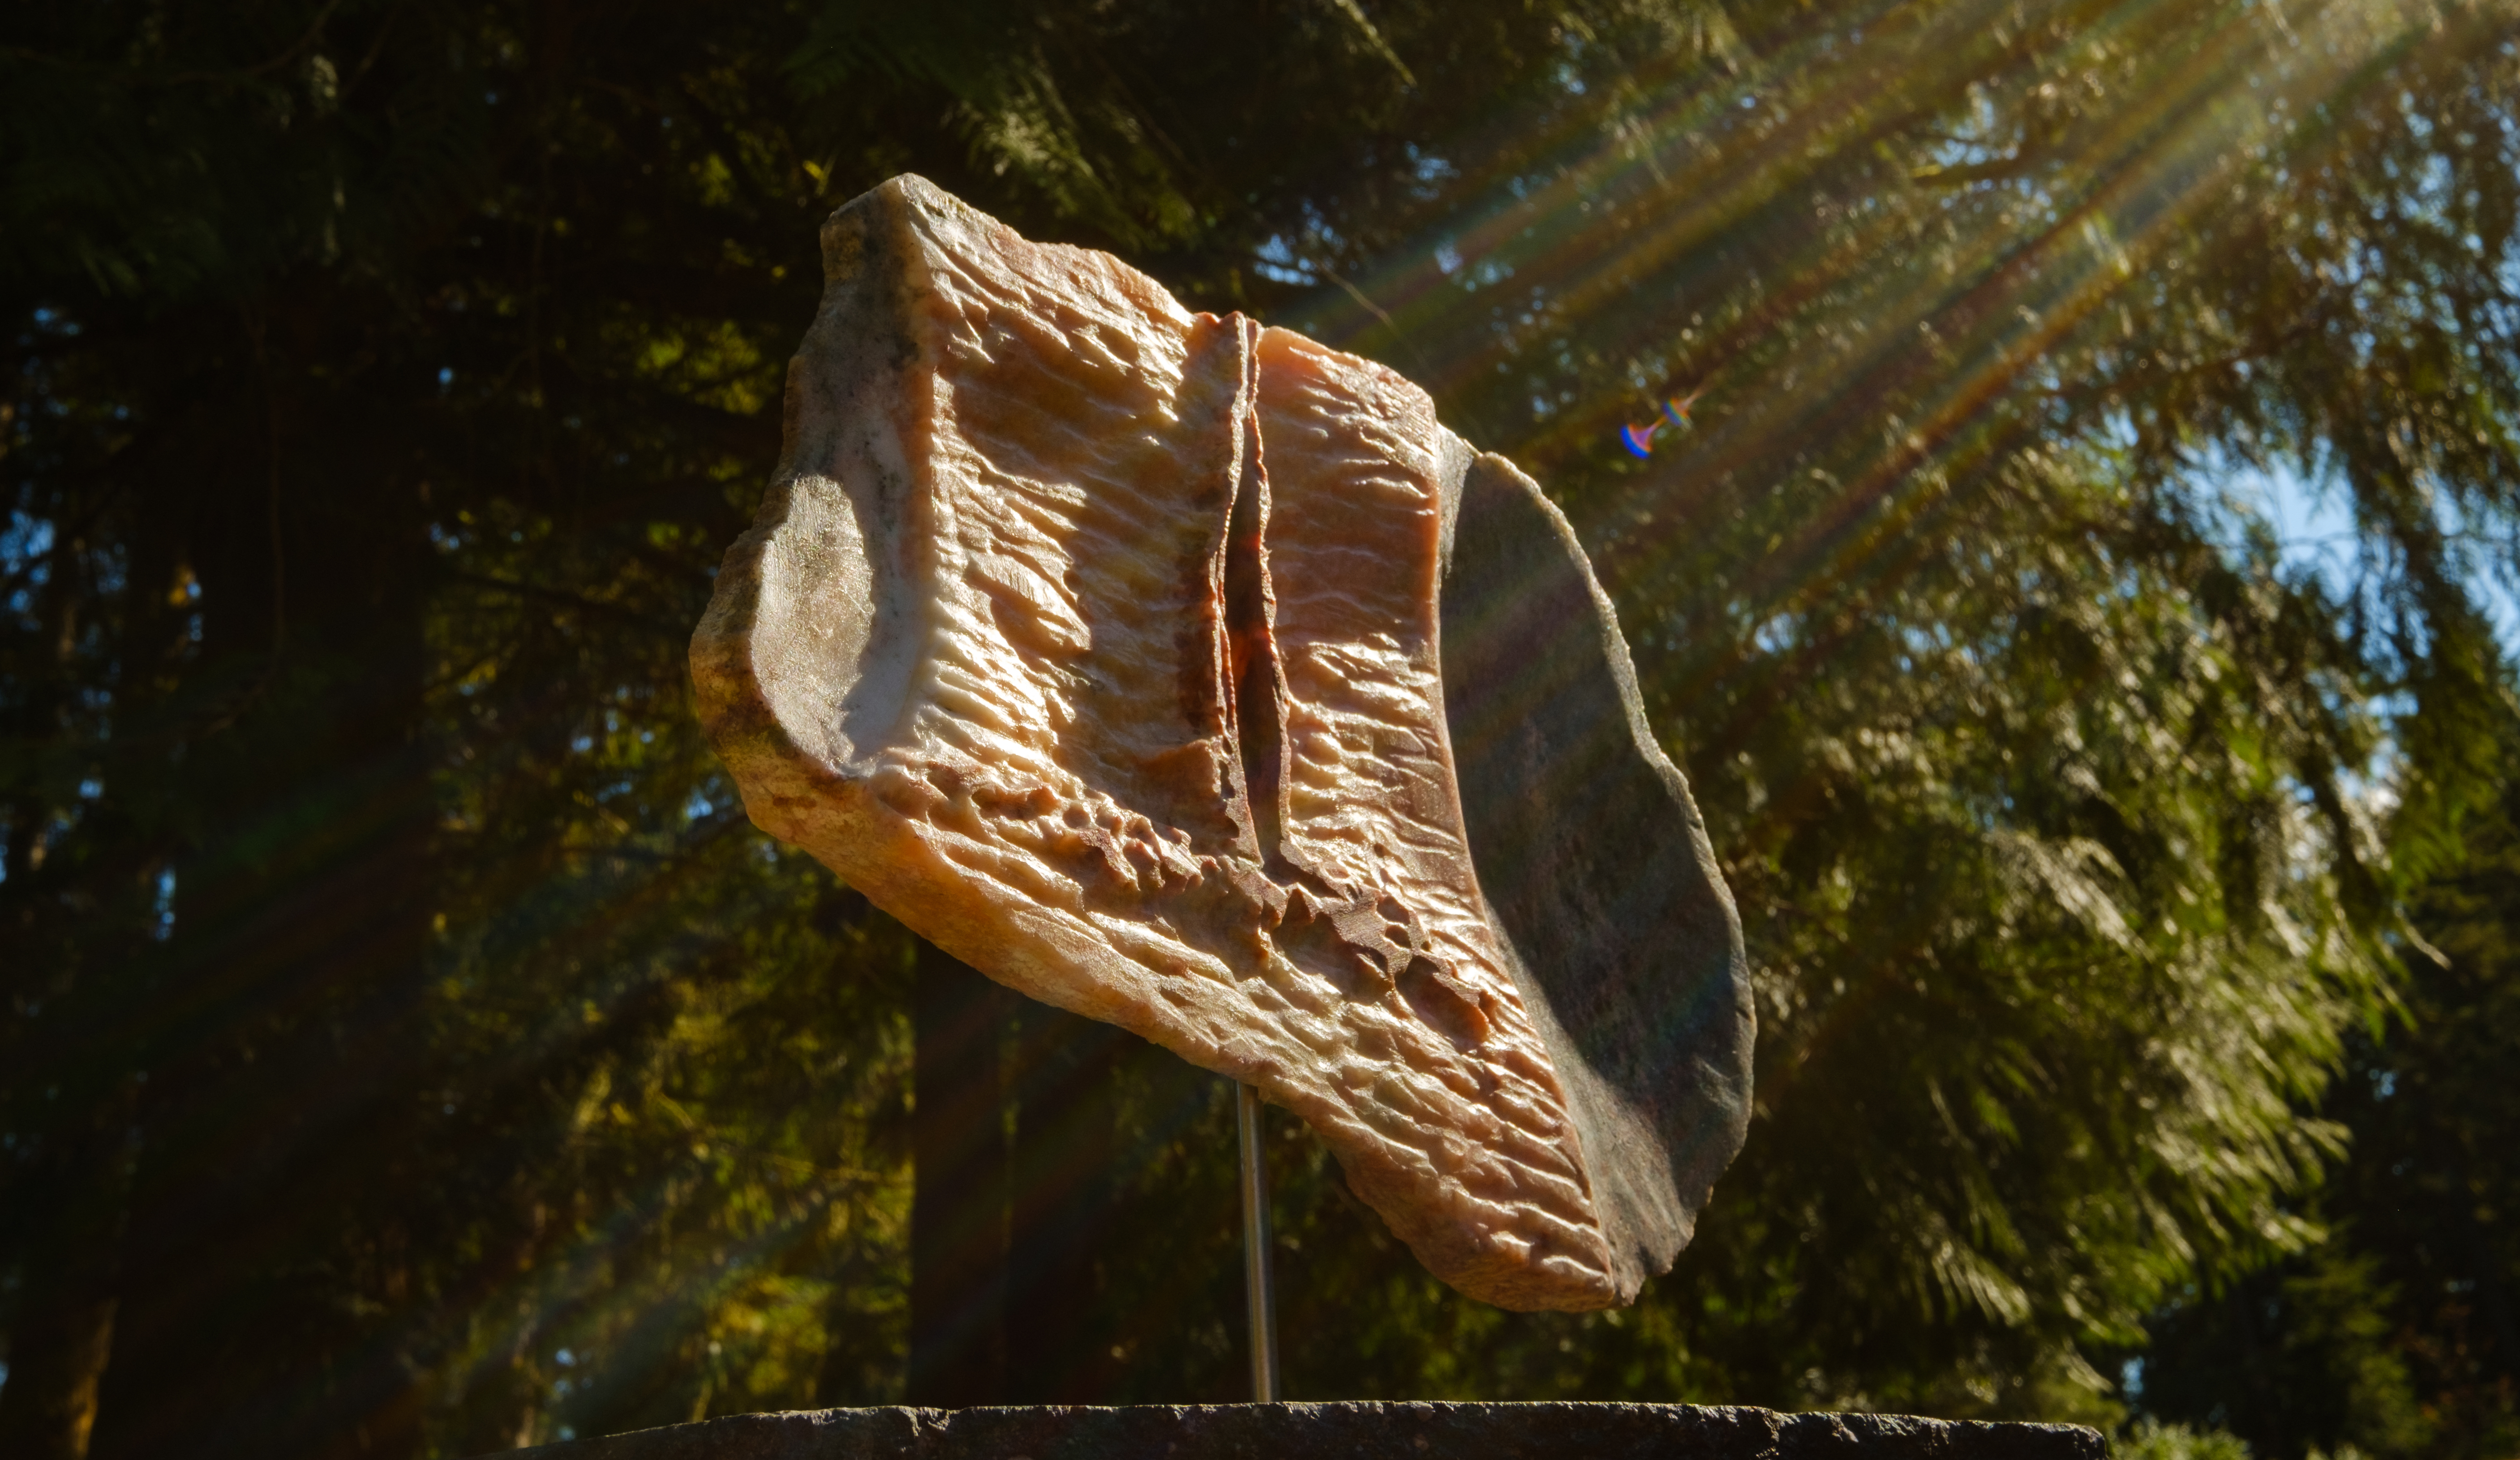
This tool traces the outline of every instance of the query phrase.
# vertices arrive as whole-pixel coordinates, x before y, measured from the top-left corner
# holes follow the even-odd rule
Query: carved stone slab
[[[1359,1195],[1446,1282],[1506,1307],[1584,1309],[1624,1301],[1684,1244],[1710,1183],[1742,1138],[1750,1030],[1737,927],[1683,782],[1644,734],[1623,645],[1570,533],[1535,488],[1438,427],[1426,394],[1386,369],[1237,316],[1196,315],[1107,254],[1030,243],[917,178],[901,177],[844,206],[825,228],[826,298],[788,376],[785,460],[754,527],[732,548],[691,652],[698,708],[757,825],[805,848],[939,947],[1029,996],[1129,1028],[1296,1112],[1324,1135]],[[1475,730],[1465,809],[1452,737],[1492,703],[1545,701],[1521,731]],[[1551,828],[1550,797],[1619,800],[1597,829]],[[1527,641],[1566,656],[1542,673],[1515,661]],[[1562,756],[1601,778],[1570,788]],[[1540,624],[1512,605],[1555,604]]]

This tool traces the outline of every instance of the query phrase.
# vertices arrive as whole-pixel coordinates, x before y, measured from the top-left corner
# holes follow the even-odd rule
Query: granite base
[[[1607,1403],[1328,1402],[1192,1406],[1007,1406],[953,1410],[889,1407],[743,1415],[510,1452],[539,1460],[2106,1460],[2108,1445],[2099,1432],[2077,1426],[1946,1421],[1875,1414],[1784,1414],[1756,1408]]]

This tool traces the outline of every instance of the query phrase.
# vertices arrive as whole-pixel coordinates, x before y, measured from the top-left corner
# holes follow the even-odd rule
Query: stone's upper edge
[[[1439,551],[1437,569],[1439,581],[1450,575],[1462,488],[1468,470],[1484,452],[1439,422],[1436,429],[1436,470],[1440,507]]]
[[[871,212],[894,219],[904,228],[922,224],[932,232],[961,229],[985,238],[1007,240],[1058,260],[1072,273],[1102,278],[1177,328],[1186,327],[1193,315],[1158,281],[1103,251],[1026,239],[1016,230],[916,173],[901,173],[876,186],[837,207],[823,226],[823,256],[827,280],[849,263],[844,242],[835,247],[834,225],[852,212]]]

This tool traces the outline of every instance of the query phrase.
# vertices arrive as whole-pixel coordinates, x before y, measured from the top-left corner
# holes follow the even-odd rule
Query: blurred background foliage
[[[563,0],[25,0],[0,18],[0,1450],[15,1456],[452,1456],[723,1412],[898,1399],[904,1377],[912,937],[816,866],[751,831],[688,714],[682,644],[774,461],[783,360],[815,308],[819,219],[882,177],[915,169],[1033,236],[1114,250],[1202,309],[1242,309],[1386,361],[1430,387],[1451,426],[1529,466],[1574,517],[1621,609],[1659,729],[1694,784],[1745,918],[1763,1023],[1756,1122],[1679,1266],[1622,1313],[1512,1316],[1450,1296],[1392,1243],[1293,1121],[1275,1125],[1288,1388],[1296,1397],[1644,1398],[2093,1420],[2147,1456],[2499,1456],[2520,1443],[2520,822],[2507,629],[2520,498],[2520,8],[2506,0],[1099,0],[574,6]],[[1141,1046],[1116,1059],[1115,1211],[1074,1338],[1105,1401],[1239,1398],[1230,1091]],[[1614,428],[1699,388],[1692,426],[1632,461]]]

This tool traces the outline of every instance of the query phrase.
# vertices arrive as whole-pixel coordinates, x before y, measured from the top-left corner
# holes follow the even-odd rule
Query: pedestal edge
[[[533,1460],[1540,1460],[1578,1455],[1592,1460],[2105,1460],[2110,1446],[2100,1432],[2082,1426],[1940,1420],[1869,1413],[1785,1413],[1746,1407],[1568,1402],[1501,1403],[1343,1401],[1175,1406],[1000,1406],[948,1410],[896,1406],[742,1415],[505,1452]]]

